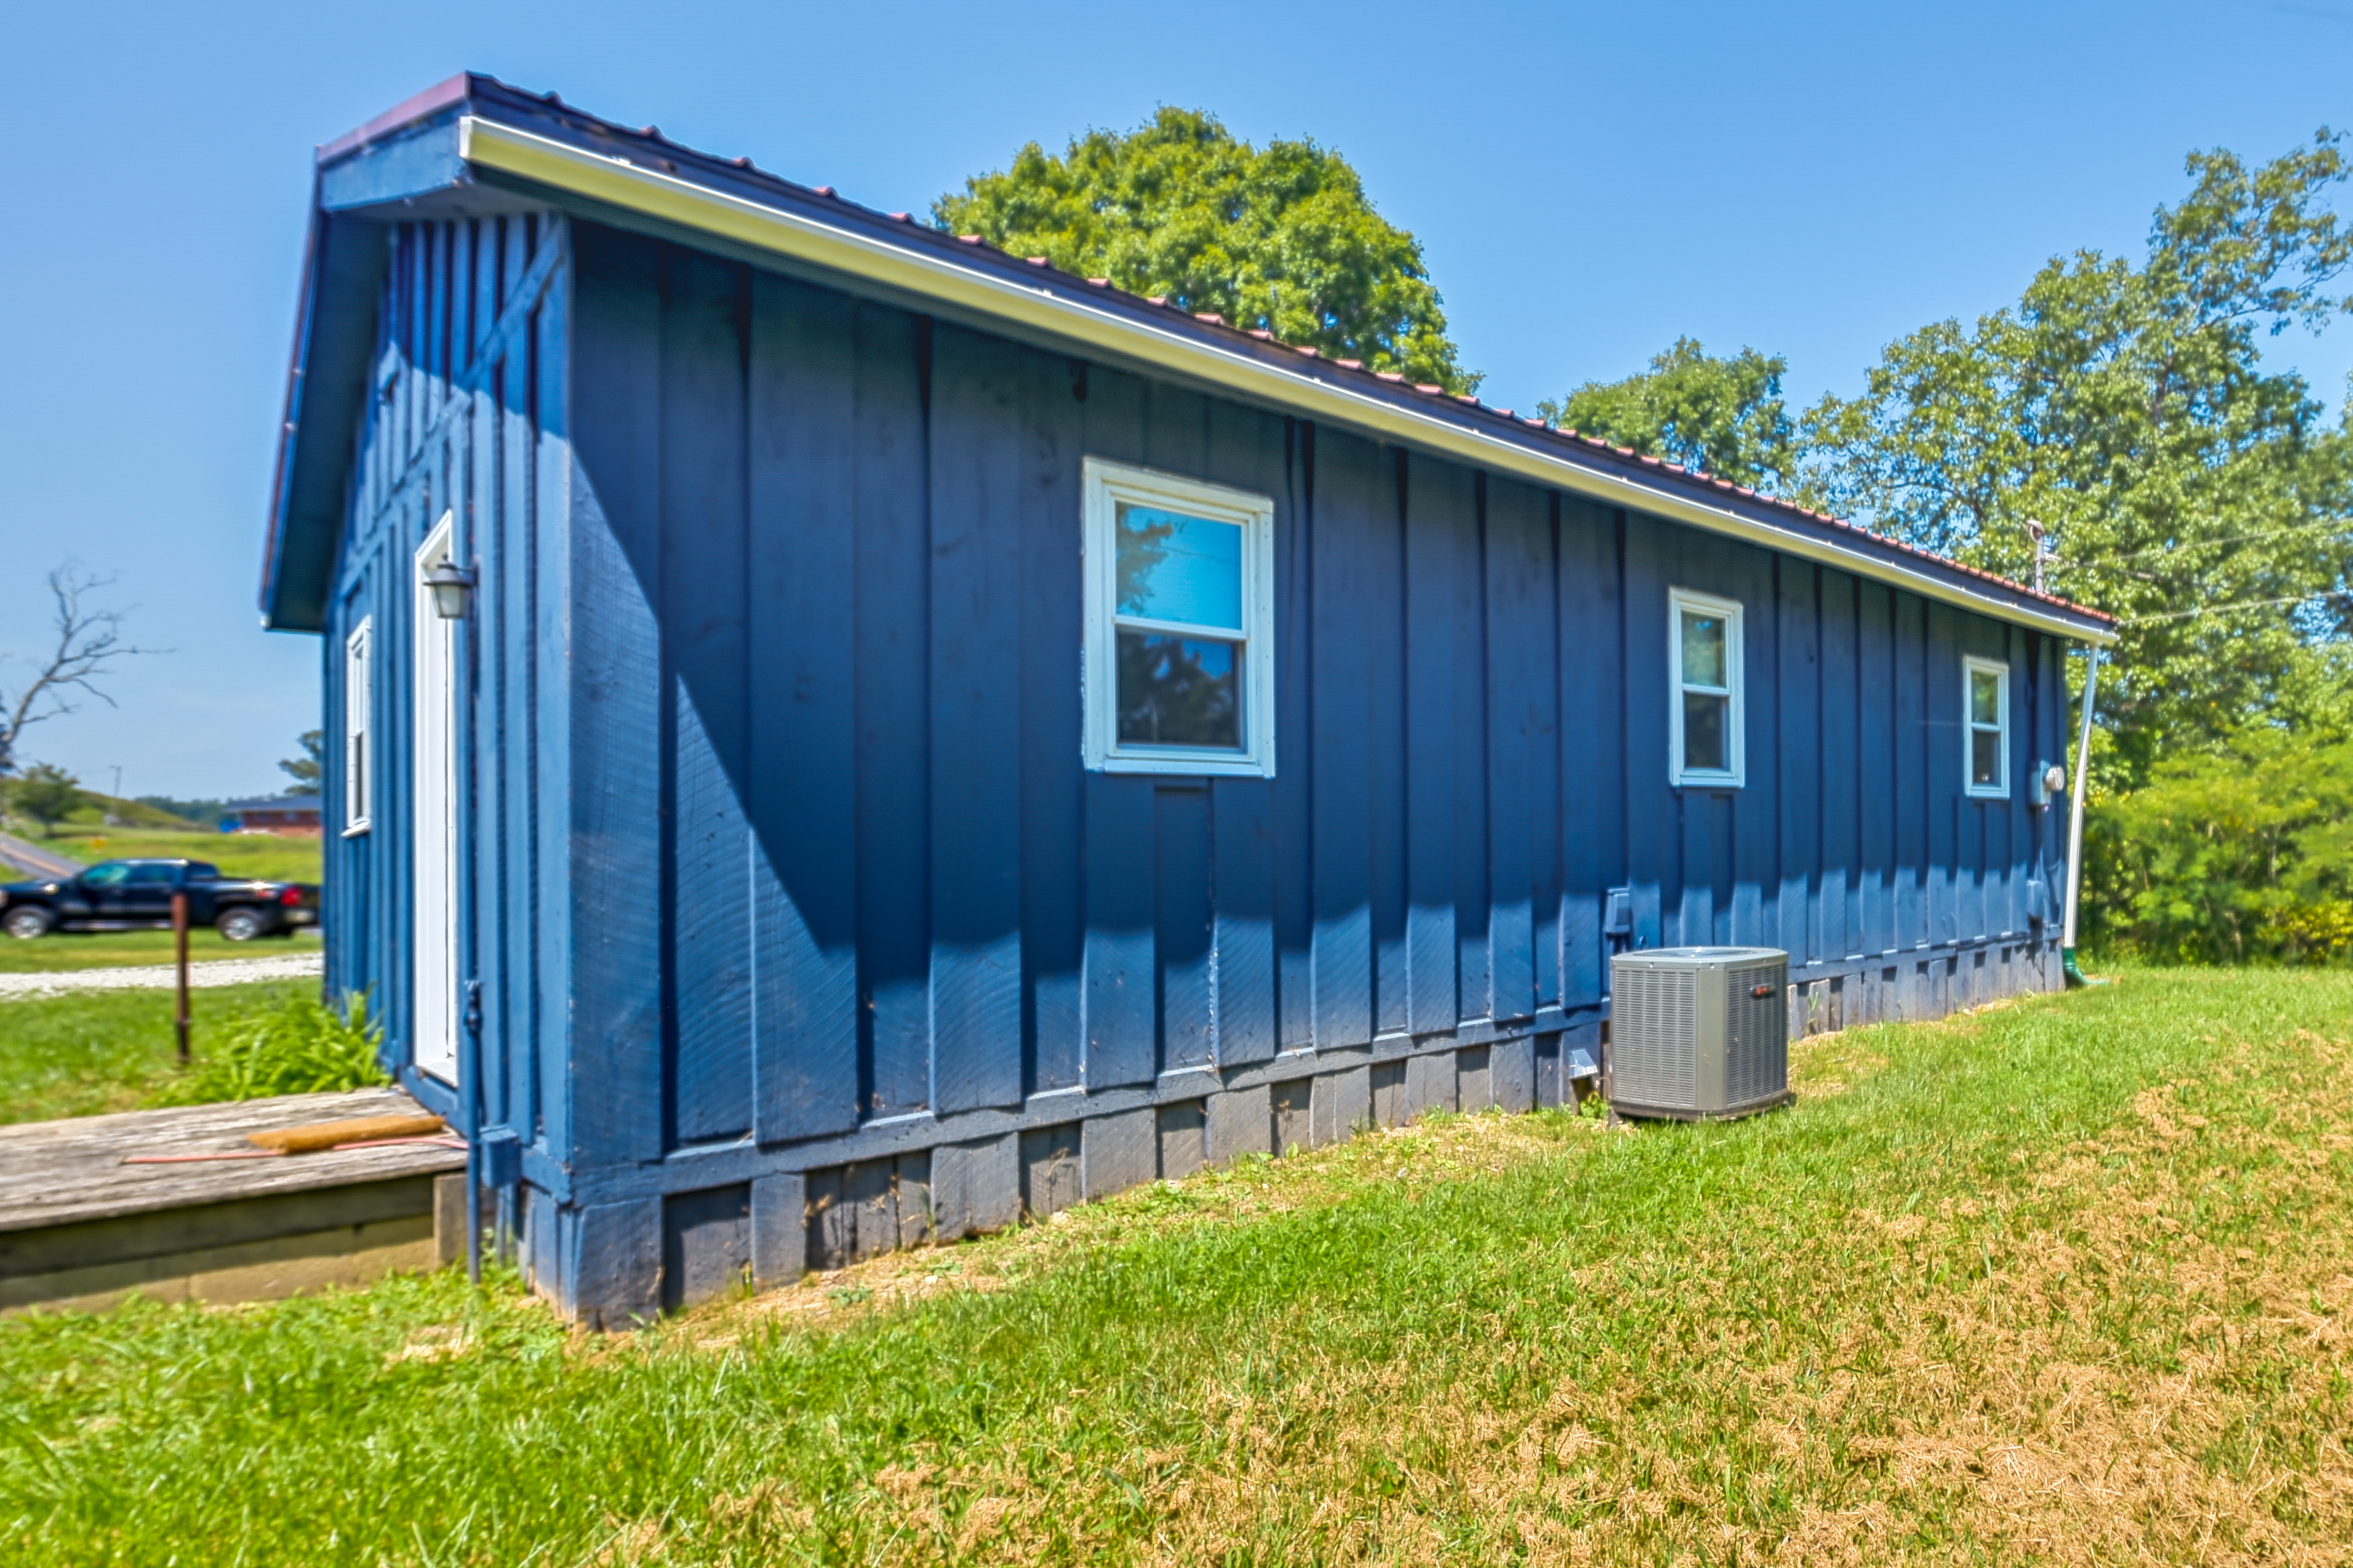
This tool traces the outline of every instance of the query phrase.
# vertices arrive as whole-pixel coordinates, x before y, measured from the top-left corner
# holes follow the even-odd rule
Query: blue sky
[[[68,556],[115,577],[134,640],[174,651],[130,661],[100,703],[34,731],[26,752],[129,794],[239,795],[269,787],[318,706],[316,640],[259,632],[253,599],[313,146],[461,67],[478,69],[886,208],[914,208],[1034,138],[1052,147],[1087,125],[1133,126],[1161,101],[1211,109],[1248,140],[1310,134],[1350,157],[1386,215],[1420,237],[1459,341],[1489,400],[1523,408],[1587,379],[1625,375],[1679,334],[1785,353],[1795,399],[1854,389],[1884,342],[1935,318],[1974,315],[2012,300],[2045,257],[2084,246],[2138,255],[2152,208],[2179,195],[2187,150],[2221,145],[2264,159],[2353,113],[2353,4],[1730,5],[892,5],[513,4],[406,0],[401,5],[25,5],[11,20],[13,155],[0,164],[0,653],[31,653],[45,629],[44,572]],[[2333,407],[2344,399],[2353,329],[2274,344]]]

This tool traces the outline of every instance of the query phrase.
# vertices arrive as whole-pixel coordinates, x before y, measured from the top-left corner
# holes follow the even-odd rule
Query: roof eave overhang
[[[471,165],[839,272],[1169,372],[1237,395],[1617,506],[1641,510],[1894,584],[1929,598],[2101,646],[2115,641],[2114,626],[2096,617],[1964,576],[1941,562],[1908,560],[1883,545],[1850,543],[1729,502],[1715,504],[1671,483],[1577,461],[1550,431],[1521,432],[1499,419],[1461,420],[1367,388],[1263,358],[1195,332],[1190,322],[1155,322],[1116,298],[1092,300],[1004,273],[976,257],[970,263],[935,246],[904,242],[722,190],[470,113],[459,120],[459,156]]]

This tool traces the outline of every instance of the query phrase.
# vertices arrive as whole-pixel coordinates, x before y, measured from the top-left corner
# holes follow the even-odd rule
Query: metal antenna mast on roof
[[[2047,530],[2040,521],[2030,519],[2026,525],[2032,544],[2033,555],[2031,573],[2031,586],[2038,595],[2046,593],[2045,577],[2046,563],[2049,557]]]

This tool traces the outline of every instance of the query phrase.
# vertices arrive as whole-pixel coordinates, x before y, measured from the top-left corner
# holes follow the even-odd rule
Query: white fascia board
[[[459,120],[459,157],[467,163],[838,271],[1156,366],[1248,398],[1446,455],[1465,463],[1704,529],[1844,570],[2010,622],[2105,647],[2116,636],[2035,604],[1985,594],[1880,552],[1852,548],[1572,461],[1321,377],[1282,369],[1193,335],[934,253],[717,190],[622,158],[591,152],[472,114]]]

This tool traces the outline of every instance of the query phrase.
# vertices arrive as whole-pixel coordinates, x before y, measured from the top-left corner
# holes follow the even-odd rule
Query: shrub
[[[298,1093],[354,1089],[390,1082],[376,1061],[382,1026],[370,1022],[366,993],[348,996],[341,1012],[309,994],[298,994],[262,1008],[236,1015],[205,1031],[212,1037],[189,1071],[152,1096],[151,1103],[168,1106],[209,1103]]]
[[[2332,963],[2353,957],[2353,742],[2315,743],[2282,730],[2245,731],[2223,752],[2160,761],[2145,788],[2100,802],[2086,822],[2085,933],[2093,945],[2128,950],[2163,963]]]

